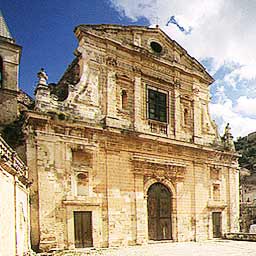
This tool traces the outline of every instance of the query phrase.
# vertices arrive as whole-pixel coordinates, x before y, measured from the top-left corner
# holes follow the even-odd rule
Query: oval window
[[[157,53],[161,53],[162,51],[162,46],[158,43],[153,41],[153,42],[150,43],[151,49],[155,52]]]

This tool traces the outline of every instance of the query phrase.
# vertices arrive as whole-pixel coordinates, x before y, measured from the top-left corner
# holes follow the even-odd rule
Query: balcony
[[[169,124],[153,120],[149,120],[148,123],[150,127],[150,132],[162,135],[167,135],[167,131],[168,125]]]

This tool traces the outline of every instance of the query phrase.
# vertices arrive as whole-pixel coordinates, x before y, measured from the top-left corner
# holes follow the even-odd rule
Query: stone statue
[[[38,84],[45,85],[47,85],[47,81],[48,77],[45,71],[44,72],[44,68],[40,68],[42,69],[37,73],[37,77],[39,78]]]
[[[228,125],[226,125],[224,134],[222,138],[224,144],[224,148],[227,150],[231,151],[235,151],[235,145],[234,147],[233,137],[231,133],[231,129],[229,123],[226,124]]]

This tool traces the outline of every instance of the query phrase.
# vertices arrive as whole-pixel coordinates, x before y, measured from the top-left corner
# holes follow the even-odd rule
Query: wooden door
[[[92,233],[92,212],[82,211],[77,211],[75,212],[74,213],[74,220],[75,240],[75,247],[78,248],[92,247],[93,246]]]
[[[148,193],[148,224],[149,240],[159,240],[172,239],[171,224],[171,194],[165,186],[160,183],[155,183],[149,188]]]
[[[213,212],[212,215],[213,231],[213,238],[221,238],[221,232],[222,234],[221,225],[221,212]]]

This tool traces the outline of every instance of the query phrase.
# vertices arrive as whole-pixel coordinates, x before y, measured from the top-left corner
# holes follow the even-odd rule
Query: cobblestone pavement
[[[110,249],[103,249],[87,252],[75,254],[64,254],[67,255],[91,255],[96,256],[100,255],[105,256],[232,256],[256,256],[256,242],[237,241],[223,240],[211,240],[213,241],[199,242],[175,243],[169,243],[153,244],[142,246],[134,246],[122,248]]]

